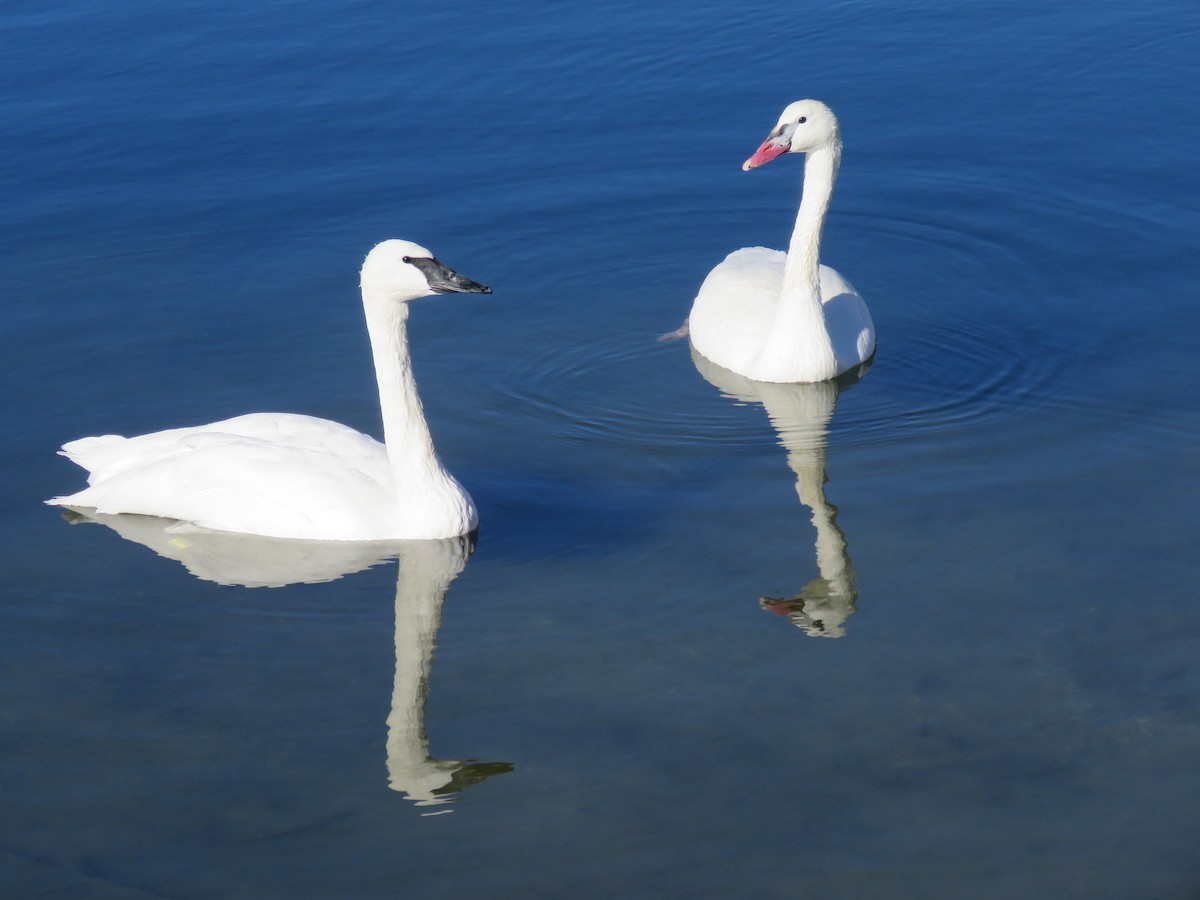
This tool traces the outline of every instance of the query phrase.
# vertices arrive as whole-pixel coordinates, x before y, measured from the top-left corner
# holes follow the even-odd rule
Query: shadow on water
[[[458,799],[457,794],[468,786],[513,770],[512,763],[441,759],[431,756],[423,719],[444,599],[451,583],[460,574],[475,549],[475,535],[434,541],[342,542],[295,540],[211,531],[172,520],[136,515],[108,515],[74,508],[63,515],[74,524],[97,523],[109,527],[124,539],[145,545],[159,555],[180,562],[195,577],[220,584],[247,587],[280,587],[291,584],[328,582],[397,559],[398,565],[395,605],[395,673],[386,742],[388,786],[421,807],[437,807]],[[433,815],[452,811],[447,807],[422,813]]]
[[[858,596],[855,571],[848,550],[847,539],[837,523],[837,508],[826,498],[828,429],[840,393],[856,383],[871,368],[871,359],[835,380],[810,384],[784,384],[757,382],[715,365],[691,348],[693,362],[702,376],[730,399],[763,406],[782,446],[787,450],[789,466],[796,475],[796,490],[801,503],[809,509],[816,532],[815,555],[819,576],[791,597],[760,597],[762,609],[787,618],[809,636],[835,638],[844,637],[846,620],[854,613]]]

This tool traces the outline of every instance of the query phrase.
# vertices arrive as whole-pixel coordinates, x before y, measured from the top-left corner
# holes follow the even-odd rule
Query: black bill
[[[433,257],[405,257],[404,260],[419,269],[424,275],[431,290],[436,293],[446,293],[455,292],[492,294],[492,288],[474,281],[460,274]]]

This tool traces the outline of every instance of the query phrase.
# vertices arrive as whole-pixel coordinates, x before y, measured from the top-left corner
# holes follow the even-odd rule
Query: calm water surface
[[[452,4],[433,12],[341,0],[322,4],[8,4],[0,15],[4,199],[0,245],[6,421],[0,650],[0,897],[1194,897],[1200,890],[1200,606],[1196,605],[1200,418],[1194,387],[1200,341],[1199,144],[1200,14],[1192,3],[951,4],[616,4],[592,8]],[[257,410],[306,411],[378,433],[376,397],[357,293],[357,266],[373,242],[414,238],[496,294],[422,301],[411,318],[415,368],[440,453],[481,507],[479,542],[346,548],[182,534],[147,519],[71,527],[40,501],[83,483],[55,448],[77,435],[155,430]],[[705,273],[735,247],[787,243],[802,167],[788,158],[747,176],[739,168],[789,100],[822,97],[840,116],[847,148],[822,251],[868,298],[880,337],[875,365],[856,384],[763,388],[693,362],[686,343],[654,340],[679,325]]]

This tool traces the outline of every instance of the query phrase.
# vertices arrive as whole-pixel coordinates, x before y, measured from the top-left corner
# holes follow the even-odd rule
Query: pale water
[[[1191,897],[1200,894],[1200,610],[1197,575],[1200,409],[1194,396],[1200,338],[1200,12],[1194,3],[760,3],[387,5],[338,0],[324,3],[8,3],[0,13],[4,417],[0,668],[0,897]],[[41,500],[80,487],[83,474],[53,452],[77,435],[143,432],[258,410],[311,412],[379,433],[375,391],[357,292],[357,266],[372,243],[394,235],[419,241],[496,295],[423,300],[411,318],[416,372],[440,452],[481,508],[479,543],[355,551],[182,535],[145,521],[71,527]],[[868,298],[880,337],[874,367],[851,387],[761,389],[698,370],[685,343],[654,340],[680,324],[705,273],[735,247],[785,245],[799,195],[799,159],[739,170],[789,100],[824,98],[841,117],[846,147],[822,254]]]

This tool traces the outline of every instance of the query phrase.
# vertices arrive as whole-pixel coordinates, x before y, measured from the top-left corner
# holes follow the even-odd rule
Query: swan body
[[[783,383],[816,382],[831,379],[867,361],[875,350],[875,331],[868,308],[851,283],[833,269],[819,263],[820,237],[840,161],[841,143],[837,120],[826,105],[816,100],[801,100],[789,105],[766,140],[742,168],[749,170],[786,153],[806,153],[803,195],[787,253],[756,246],[735,251],[709,273],[695,298],[687,325],[694,350],[713,363],[755,381]]]
[[[205,425],[174,429],[128,438],[115,435],[82,438],[65,444],[60,452],[89,472],[87,489],[48,500],[47,504],[94,510],[101,514],[142,514],[183,521],[209,529],[282,538],[359,541],[448,538],[469,533],[478,526],[477,511],[468,493],[446,470],[435,452],[415,383],[406,338],[408,301],[431,294],[453,292],[490,293],[490,289],[450,270],[423,248],[408,241],[390,240],[377,245],[366,258],[361,271],[362,296],[378,382],[385,437],[384,443],[336,422],[298,414],[255,413]]]

